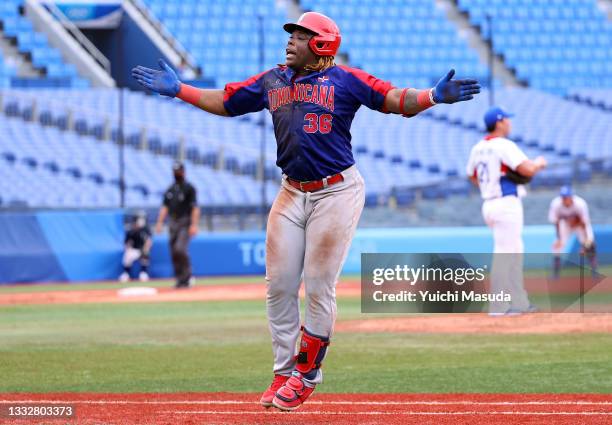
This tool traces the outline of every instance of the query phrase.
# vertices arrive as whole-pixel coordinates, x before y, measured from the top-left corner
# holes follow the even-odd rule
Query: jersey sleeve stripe
[[[223,101],[226,102],[237,92],[241,89],[248,86],[255,84],[256,81],[272,70],[266,70],[256,75],[251,77],[244,81],[240,82],[226,83],[224,90],[225,92]]]
[[[359,69],[348,67],[344,65],[338,65],[339,68],[350,74],[354,76],[369,87],[380,94],[386,96],[388,92],[395,87],[389,82],[383,81],[364,71]]]

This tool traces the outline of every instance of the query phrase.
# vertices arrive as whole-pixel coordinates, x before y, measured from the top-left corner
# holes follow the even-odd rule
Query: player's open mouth
[[[295,52],[287,50],[286,53],[286,58],[294,58],[296,56]]]

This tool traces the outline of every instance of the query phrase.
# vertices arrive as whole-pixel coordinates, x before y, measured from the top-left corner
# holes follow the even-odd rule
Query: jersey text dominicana
[[[361,70],[342,66],[334,66],[325,70],[296,78],[294,71],[286,66],[279,66],[250,78],[243,82],[226,84],[225,89],[224,105],[230,117],[268,109],[272,116],[277,145],[277,164],[285,174],[296,180],[304,181],[317,180],[341,172],[355,163],[352,153],[350,127],[355,114],[361,105],[383,112],[385,95],[394,87],[388,82],[384,82]]]

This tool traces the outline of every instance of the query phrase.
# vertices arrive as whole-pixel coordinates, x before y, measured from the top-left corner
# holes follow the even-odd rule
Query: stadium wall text
[[[122,210],[107,211],[12,213],[0,214],[0,283],[114,280],[120,275],[124,235],[124,219]],[[492,252],[491,232],[485,227],[444,228],[359,229],[349,253],[343,273],[359,274],[361,253],[415,253],[442,252],[475,253]],[[198,276],[241,275],[262,275],[265,271],[265,234],[261,232],[221,233],[201,233],[191,241],[190,250],[194,273]],[[151,276],[158,279],[172,276],[167,234],[155,235],[151,258]],[[524,233],[526,251],[532,253],[549,253],[554,236],[553,226],[526,226]],[[595,226],[598,252],[612,252],[612,226]],[[575,240],[568,251],[577,252],[578,246]]]

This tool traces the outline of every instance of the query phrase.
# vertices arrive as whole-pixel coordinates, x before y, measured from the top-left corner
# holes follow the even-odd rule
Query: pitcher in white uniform
[[[516,182],[510,174],[524,178],[531,178],[546,166],[546,161],[542,156],[530,161],[515,143],[507,138],[511,130],[511,114],[497,106],[488,110],[483,117],[488,134],[472,148],[466,170],[469,178],[479,187],[483,201],[482,212],[485,222],[493,230],[494,246],[494,254],[517,254],[515,255],[494,255],[491,273],[491,294],[503,293],[510,294],[511,302],[491,302],[488,312],[492,315],[512,315],[536,310],[529,302],[523,283],[523,255],[524,250],[522,238],[523,212],[521,198],[525,193],[524,186]]]
[[[571,235],[575,233],[581,246],[581,254],[586,255],[589,260],[593,273],[596,273],[597,263],[595,248],[594,236],[587,204],[583,198],[573,194],[573,189],[569,186],[563,186],[560,191],[560,194],[551,202],[548,216],[549,220],[555,227],[557,237],[553,245],[554,260],[553,261],[553,276],[555,279],[559,278],[561,267],[561,254],[564,250]]]

